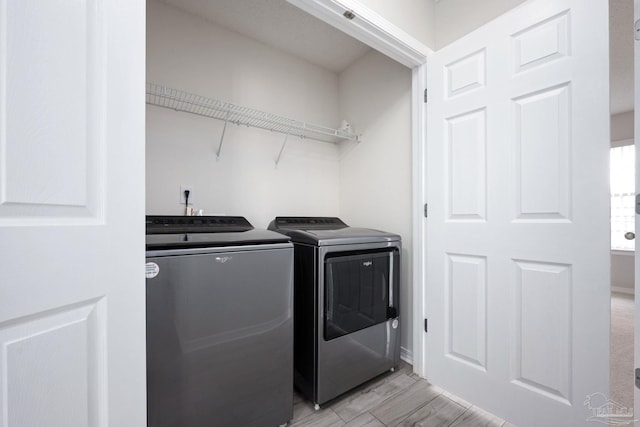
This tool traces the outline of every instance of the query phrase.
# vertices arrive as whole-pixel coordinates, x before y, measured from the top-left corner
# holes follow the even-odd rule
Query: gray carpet
[[[610,399],[623,405],[629,408],[633,408],[634,404],[634,375],[633,368],[634,346],[634,296],[618,293],[612,293],[611,304],[611,335],[610,346],[611,357],[610,390]]]

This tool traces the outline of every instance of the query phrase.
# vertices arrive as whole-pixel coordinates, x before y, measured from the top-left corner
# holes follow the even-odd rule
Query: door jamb
[[[426,378],[425,359],[425,335],[423,331],[426,286],[425,277],[425,258],[426,228],[424,220],[424,204],[426,200],[425,171],[426,129],[426,106],[423,94],[426,88],[426,60],[432,50],[372,10],[363,5],[358,0],[287,0],[288,2],[364,43],[394,60],[412,69],[412,95],[411,99],[412,115],[411,119],[412,135],[412,233],[413,241],[411,258],[413,315],[412,351],[403,351],[403,357],[412,361],[414,372]],[[348,18],[344,16],[345,12],[350,12],[356,17]]]
[[[427,378],[425,337],[426,333],[423,327],[427,318],[425,301],[426,289],[426,247],[427,229],[425,220],[426,214],[426,142],[426,87],[427,67],[426,62],[412,69],[412,209],[413,248],[412,261],[412,292],[413,310],[412,359],[414,372],[422,377]]]

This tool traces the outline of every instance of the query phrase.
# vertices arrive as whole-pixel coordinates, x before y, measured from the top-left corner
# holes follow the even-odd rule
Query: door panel
[[[425,343],[427,377],[434,383],[518,425],[583,425],[592,414],[585,401],[593,392],[608,395],[609,279],[608,146],[609,135],[608,84],[608,6],[606,1],[583,2],[578,0],[531,0],[432,55],[428,60],[427,149],[427,199],[431,210],[427,223],[427,274],[426,305],[430,328]]]
[[[0,363],[0,418],[5,426],[56,425],[72,426],[145,425],[144,279],[141,268],[144,262],[144,45],[145,2],[141,1],[16,1],[0,0],[0,189]]]
[[[566,309],[571,306],[571,266],[567,265],[521,261],[516,260],[517,276],[515,284],[515,301],[516,309],[514,345],[515,362],[513,368],[513,383],[566,404],[570,406],[572,361],[571,359],[572,339],[571,311]]]
[[[0,331],[0,344],[4,350],[2,358],[8,368],[3,381],[8,392],[2,410],[9,416],[5,418],[7,426],[86,425],[88,419],[90,425],[99,425],[101,404],[100,395],[106,389],[105,364],[99,353],[104,347],[103,301],[93,301],[70,307],[66,307],[57,312],[43,314],[31,319],[24,319]],[[41,393],[47,396],[47,405],[34,404],[32,396]]]
[[[73,7],[61,7],[60,2],[16,2],[7,0],[0,2],[7,24],[1,31],[0,40],[5,47],[0,58],[5,84],[1,86],[3,119],[2,158],[0,221],[6,223],[18,218],[34,223],[63,221],[69,217],[96,219],[100,214],[97,208],[98,203],[103,203],[104,194],[99,175],[103,168],[100,152],[104,150],[104,137],[92,127],[100,122],[100,105],[105,102],[105,94],[101,88],[104,83],[104,71],[99,64],[105,52],[101,42],[104,37],[104,30],[98,18],[98,0],[79,3]]]
[[[448,219],[466,221],[473,220],[486,221],[486,142],[486,110],[484,108],[446,119],[447,133],[447,166],[449,170],[447,199]]]
[[[448,316],[445,320],[446,334],[445,350],[450,357],[469,364],[482,371],[486,371],[487,328],[486,297],[486,257],[463,255],[447,254],[448,261],[446,273],[445,308]]]

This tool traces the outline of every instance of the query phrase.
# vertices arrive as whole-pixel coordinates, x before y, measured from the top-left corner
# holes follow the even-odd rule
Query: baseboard
[[[400,358],[407,363],[413,365],[413,358],[412,351],[405,348],[406,347],[401,347],[400,352]]]
[[[612,292],[634,295],[635,293],[635,289],[633,288],[624,287],[620,286],[613,286],[612,284],[611,289]]]

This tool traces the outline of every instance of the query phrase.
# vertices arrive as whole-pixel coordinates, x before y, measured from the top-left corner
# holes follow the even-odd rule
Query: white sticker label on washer
[[[156,263],[152,262],[147,262],[145,265],[145,276],[147,279],[151,279],[156,277],[159,273],[160,270],[158,265]]]

